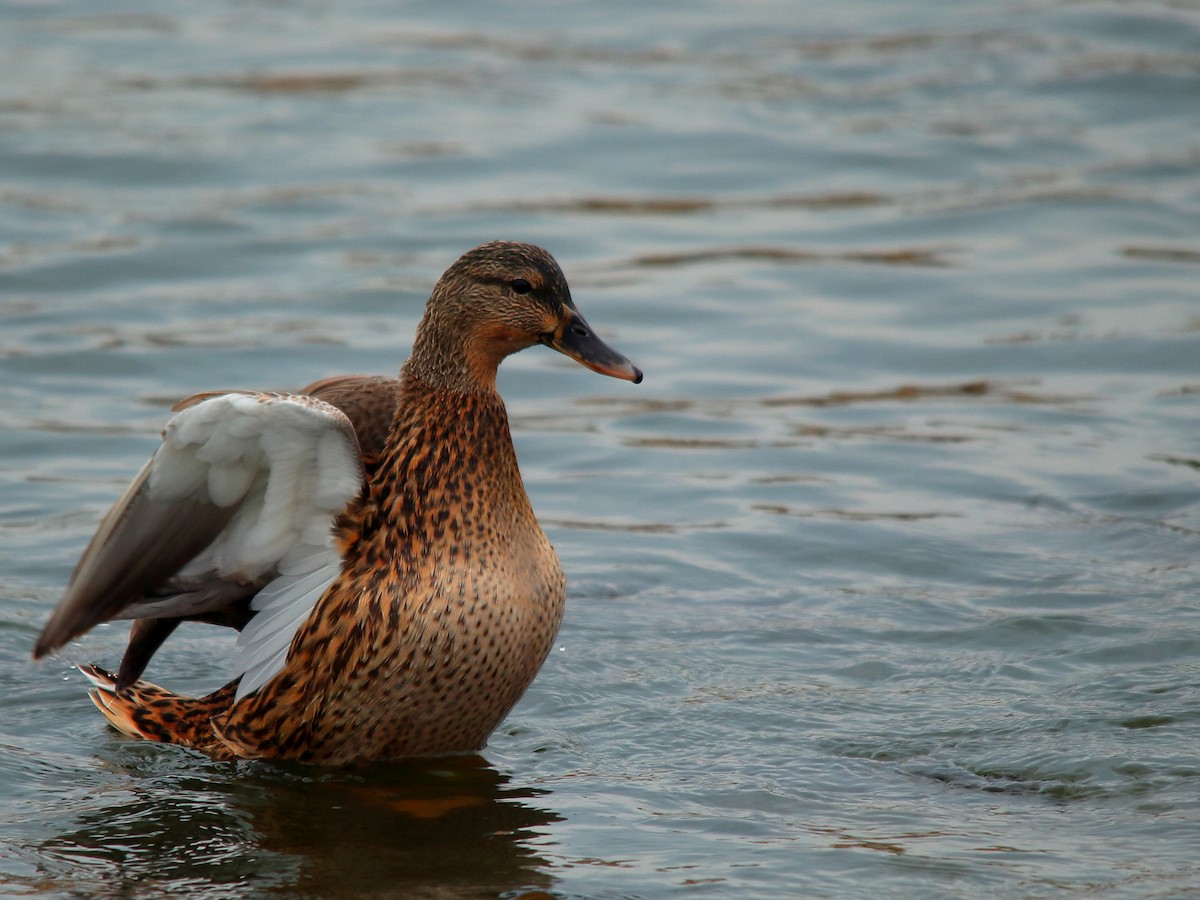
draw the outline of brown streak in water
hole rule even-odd
[[[1018,183],[994,191],[978,192],[973,189],[944,192],[940,197],[934,194],[929,195],[930,209],[946,212],[972,211],[1019,206],[1023,204],[1046,203],[1056,204],[1099,201],[1136,202],[1149,202],[1148,195],[1136,194],[1128,190],[1102,186],[1021,187]]]
[[[1055,852],[1047,848],[1025,847],[1021,847],[1005,845],[996,845],[992,846],[982,846],[974,848],[978,852],[1018,853],[1038,853],[1047,854]]]
[[[1152,454],[1148,458],[1152,460],[1169,464],[1191,468],[1200,472],[1200,459],[1196,459],[1177,456]]]
[[[460,142],[449,140],[412,140],[386,143],[383,148],[388,153],[409,158],[429,158],[462,155],[465,146]]]
[[[76,420],[33,420],[29,425],[29,429],[54,434],[77,434],[110,436],[143,435],[147,432],[142,425],[123,425],[111,423],[101,424],[93,424]]]
[[[624,446],[651,449],[692,450],[742,450],[766,448],[780,449],[800,446],[812,439],[848,440],[865,438],[889,441],[925,443],[931,444],[966,443],[975,439],[967,435],[918,433],[910,432],[900,428],[876,427],[834,428],[809,424],[797,424],[791,427],[797,438],[762,441],[754,439],[688,438],[677,438],[662,436],[631,438],[623,441]]]
[[[761,442],[752,439],[688,438],[653,437],[633,438],[626,442],[626,446],[668,449],[754,449],[762,446]]]
[[[894,843],[861,839],[850,839],[833,843],[832,847],[836,849],[852,849],[856,848],[888,852],[897,855],[902,855],[907,852],[903,846]]]
[[[1121,254],[1127,258],[1179,263],[1200,264],[1200,250],[1191,250],[1175,248],[1139,246],[1126,246],[1121,249]]]
[[[1154,75],[1187,76],[1200,72],[1200,60],[1192,53],[1127,53],[1108,52],[1104,53],[1089,53],[1062,65],[1058,73],[1064,79],[1077,79],[1101,76],[1124,75]]]
[[[14,206],[19,208],[57,212],[77,212],[82,211],[87,207],[62,197],[23,190],[0,189],[0,206]],[[0,112],[20,111],[11,109],[8,104],[0,103]]]
[[[40,27],[54,30],[64,33],[91,33],[105,31],[136,31],[174,32],[178,30],[178,25],[173,19],[160,15],[131,13],[111,13],[107,14],[69,16],[56,21],[50,20],[40,23]]]
[[[848,192],[842,193],[733,198],[699,197],[648,197],[590,196],[478,203],[464,208],[468,211],[515,210],[525,212],[626,214],[647,215],[704,213],[721,210],[786,209],[799,208],[816,210],[856,208],[891,204],[893,199],[885,195],[868,192]]]
[[[809,438],[825,438],[835,440],[846,440],[863,438],[907,442],[938,444],[965,443],[975,440],[971,436],[956,434],[946,434],[916,433],[900,428],[881,426],[868,426],[839,428],[803,423],[798,423],[792,426],[793,433],[799,436]]]
[[[831,518],[852,521],[916,521],[940,518],[961,518],[958,513],[930,512],[889,512],[850,510],[835,508],[805,510],[779,504],[755,503],[750,507],[757,511],[803,518]]]
[[[785,474],[781,475],[773,475],[753,477],[749,479],[749,483],[756,484],[781,484],[802,483],[825,484],[829,483],[827,479],[813,475]]]
[[[1027,331],[990,337],[984,340],[987,345],[1000,345],[1046,343],[1065,343],[1081,341],[1106,341],[1119,339],[1128,335],[1118,330],[1112,330],[1105,332],[1088,332],[1078,328],[1048,330],[1043,332]]]
[[[613,396],[599,396],[595,397],[582,397],[575,400],[576,405],[585,406],[615,406],[628,407],[638,413],[684,412],[693,409],[696,401],[685,399],[677,399],[667,400],[656,398],[637,399],[632,404],[625,402],[630,398],[625,398]],[[522,417],[522,420],[535,420],[540,417],[534,416]]]
[[[256,74],[241,76],[234,76],[223,79],[214,79],[213,83],[222,86],[261,93],[298,93],[321,92],[342,92],[360,88],[369,83],[370,77],[364,73],[336,72],[328,73],[300,73]]]
[[[1178,388],[1161,391],[1156,396],[1163,397],[1179,397],[1200,394],[1200,384],[1186,384]]]
[[[844,262],[901,266],[948,267],[950,262],[934,251],[921,249],[905,249],[866,251],[835,251],[831,252],[763,246],[710,247],[705,250],[642,255],[631,260],[632,265],[647,267],[662,267],[736,259],[743,259],[783,263],[811,263]]]
[[[761,405],[769,407],[799,405],[822,407],[846,405],[860,402],[907,401],[936,397],[981,396],[994,393],[995,389],[990,383],[981,380],[951,385],[926,386],[907,384],[890,390],[861,392],[835,392],[823,396],[766,398],[760,401]]]
[[[690,531],[715,529],[726,527],[726,523],[721,522],[699,523],[690,524],[684,529],[668,523],[616,523],[588,520],[566,519],[548,519],[542,518],[542,522],[547,525],[565,528],[585,530],[651,534],[674,534],[682,530]]]
[[[943,39],[942,35],[924,32],[890,34],[865,38],[846,38],[835,40],[806,40],[793,42],[792,46],[803,55],[812,58],[827,58],[851,53],[858,54],[864,53],[875,55],[927,48]]]
[[[107,235],[89,239],[64,243],[28,244],[11,244],[4,253],[0,253],[0,267],[16,263],[25,264],[32,260],[77,254],[119,252],[140,246],[142,241],[133,235]]]
[[[119,82],[120,86],[129,89],[152,90],[181,86],[191,88],[219,88],[265,94],[317,94],[340,93],[366,88],[385,87],[404,87],[432,84],[460,87],[472,82],[471,76],[463,70],[413,69],[380,69],[376,70],[312,71],[292,71],[185,77],[181,79],[165,79],[141,77],[126,78]]]
[[[787,396],[747,399],[697,400],[693,399],[625,398],[606,396],[580,398],[574,401],[579,406],[613,408],[612,417],[665,413],[697,413],[725,418],[736,417],[740,409],[751,406],[772,407],[805,406],[821,408],[861,403],[911,403],[924,400],[979,398],[987,398],[1006,403],[1065,406],[1089,399],[1085,396],[1041,395],[984,380],[946,385],[902,385],[895,388],[873,391],[836,391],[825,395]],[[1200,384],[1173,392],[1181,394],[1200,393]],[[723,440],[715,440],[714,446],[738,446]],[[692,439],[679,439],[685,445],[696,445]],[[524,417],[522,421],[536,421],[536,417]]]
[[[584,46],[556,41],[536,41],[500,38],[493,35],[475,32],[445,34],[419,34],[403,33],[386,36],[383,40],[438,49],[487,51],[527,61],[537,62],[563,60],[574,64],[580,62],[630,64],[671,64],[682,61],[685,52],[666,48],[653,48],[645,50],[623,50],[610,47]]]

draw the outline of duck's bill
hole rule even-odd
[[[592,370],[601,374],[637,383],[642,381],[642,371],[621,354],[611,348],[596,335],[581,315],[575,313],[562,323],[556,331],[543,337],[542,342]]]

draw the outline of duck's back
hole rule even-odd
[[[300,393],[322,400],[341,410],[353,425],[363,457],[365,466],[369,469],[378,462],[387,441],[401,393],[401,382],[399,378],[379,375],[341,375],[323,379],[306,386]]]

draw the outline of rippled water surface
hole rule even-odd
[[[0,874],[6,894],[32,896],[629,897],[1181,896],[1200,890],[1200,448],[1200,9],[1188,2],[1058,0],[577,4],[311,3],[100,4],[64,1],[0,6]],[[32,665],[28,649],[98,519],[151,451],[171,401],[203,388],[294,388],[324,374],[397,370],[432,282],[461,251],[493,237],[538,241],[557,254],[591,323],[647,371],[641,387],[601,378],[539,348],[506,363],[501,378],[529,491],[570,577],[569,613],[547,666],[480,758],[345,772],[210,762],[182,750],[123,740],[91,709],[73,662],[117,660],[124,629],[102,627],[56,659]],[[189,625],[155,659],[151,679],[189,693],[221,685],[232,651],[228,632]]]

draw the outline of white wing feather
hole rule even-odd
[[[238,652],[234,662],[234,675],[241,675],[236,700],[248,696],[269,681],[284,665],[290,645],[300,625],[305,621],[317,602],[340,572],[340,559],[331,547],[326,553],[307,557],[312,569],[280,575],[254,597],[251,606],[259,611],[243,630],[237,641]]]
[[[220,507],[239,506],[217,538],[179,572],[181,578],[212,576],[248,582],[267,576],[275,576],[253,599],[250,606],[258,612],[240,634],[232,674],[243,677],[236,696],[239,700],[261,687],[283,667],[293,636],[340,571],[341,562],[333,543],[332,521],[361,490],[363,474],[360,449],[351,423],[337,408],[308,396],[231,393],[212,397],[181,411],[168,424],[149,476],[150,498],[164,502],[196,497]]]

